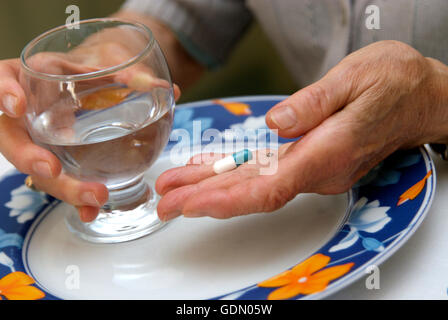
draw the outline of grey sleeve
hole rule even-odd
[[[221,65],[225,61],[233,47],[243,34],[252,21],[252,16],[245,4],[245,0],[127,0],[122,8],[152,16],[164,23],[173,30],[181,43],[190,54],[202,64],[210,68]]]

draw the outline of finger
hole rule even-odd
[[[156,181],[155,187],[158,194],[163,195],[172,190],[185,185],[198,183],[198,182],[214,175],[213,166],[214,162],[225,157],[225,154],[200,154],[192,157],[188,162],[187,166],[170,169],[161,174]]]
[[[178,101],[181,95],[181,91],[178,85],[177,84],[173,84],[174,95],[176,103]]]
[[[142,92],[149,91],[157,87],[162,88],[169,89],[171,86],[170,82],[164,79],[160,78],[156,72],[144,64],[140,63],[129,68],[127,68],[119,72],[114,76],[115,80],[126,85],[130,88]],[[107,58],[105,60],[110,60],[109,63],[114,62],[111,64],[119,64],[128,59],[129,53],[128,49],[116,43],[111,43],[106,51],[102,56]],[[176,102],[180,97],[180,88],[175,84],[173,84],[173,88],[175,100]],[[112,60],[109,52],[114,52]],[[105,46],[100,46],[103,51]]]
[[[171,85],[168,81],[157,77],[153,75],[149,70],[145,70],[141,67],[134,70],[127,70],[118,74],[116,77],[116,80],[126,85],[130,88],[142,92],[149,91],[155,88],[160,88],[169,89]],[[179,86],[175,84],[173,84],[174,97],[176,102],[180,98],[181,92]]]
[[[397,135],[396,126],[389,124],[395,121],[384,121],[380,115],[379,120],[374,117],[364,118],[366,106],[372,107],[372,96],[368,94],[362,94],[354,101],[349,104],[342,110],[332,116],[319,126],[313,130],[302,139],[300,146],[300,151],[304,156],[301,161],[297,161],[295,170],[302,170],[307,173],[307,192],[311,192],[323,194],[339,194],[347,191],[365,174],[388,156],[401,147],[402,140]]]
[[[197,193],[189,197],[183,207],[182,212],[183,215],[190,218],[208,216],[219,219],[226,219],[237,216],[258,212],[268,211],[264,209],[266,200],[264,199],[260,200],[255,194],[260,193],[260,185],[255,185],[255,189],[251,190],[249,188],[249,184],[246,185],[237,185],[229,189],[222,188],[210,191],[207,195]],[[263,197],[266,198],[269,194],[264,192]]]
[[[139,64],[133,66],[117,73],[114,77],[117,81],[127,85],[129,87],[138,91],[148,91],[156,87],[166,88],[167,89],[171,87],[170,83],[166,80],[159,78],[155,72],[140,62]],[[100,45],[97,53],[100,57],[101,62],[107,66],[111,66],[118,65],[126,61],[132,56],[131,52],[127,47],[115,42],[111,42],[104,45]],[[87,43],[82,48],[78,47],[75,51],[76,53],[85,52],[86,56],[84,63],[91,62],[90,56],[92,55],[92,51],[91,44]],[[178,86],[174,83],[173,87],[175,99],[176,102],[180,97],[181,92]],[[110,56],[110,52],[115,53]]]
[[[208,197],[208,195],[213,195],[213,191],[222,189],[224,190],[235,184],[242,183],[247,179],[235,173],[236,171],[226,173],[204,180],[199,183],[186,185],[172,190],[165,194],[159,202],[157,209],[159,217],[162,221],[167,221],[179,216],[184,213],[184,207],[187,202],[188,204],[189,199],[193,198],[197,195],[202,195],[203,199]],[[202,214],[206,215],[209,213],[203,213],[202,207],[199,206],[194,209]],[[227,199],[227,201],[231,201],[231,199]]]
[[[228,184],[225,188],[221,186],[204,193],[196,192],[187,198],[182,208],[182,213],[187,217],[211,216],[211,217],[223,219],[246,214],[260,212],[271,212],[280,208],[297,195],[302,190],[302,185],[301,172],[293,172],[294,162],[298,155],[290,154],[282,157],[276,173],[271,175],[255,175],[249,176],[245,179],[240,179],[240,182]],[[289,150],[291,145],[287,145],[281,152],[283,156]]]
[[[172,219],[182,214],[185,203],[187,203],[189,198],[197,194],[201,194],[208,195],[211,191],[219,189],[226,189],[239,183],[243,183],[251,176],[258,174],[255,170],[248,169],[247,164],[241,166],[237,169],[218,175],[213,174],[213,176],[207,178],[195,184],[188,184],[171,190],[164,194],[159,202],[157,210],[160,218],[165,221]]]
[[[87,206],[83,206],[81,207],[77,207],[78,213],[81,221],[86,223],[91,222],[95,220],[99,213],[99,208],[95,207]]]
[[[246,182],[260,175],[262,169],[269,165],[266,160],[272,158],[266,158],[266,150],[259,150],[254,154],[255,163],[246,163],[234,170],[217,175],[213,171],[212,164],[194,165],[189,165],[171,170],[161,177],[159,189],[162,184],[165,192],[159,203],[158,208],[159,217],[164,220],[168,220],[176,217],[184,213],[184,207],[190,200],[198,195],[203,198],[207,198],[213,191],[229,189],[237,185],[245,185]],[[261,175],[259,181],[260,186],[269,190],[270,187],[263,182],[267,178]],[[282,151],[269,150],[270,154],[284,152],[288,147],[286,146]],[[201,209],[201,203],[193,209],[199,212],[205,214]],[[211,155],[205,155],[206,161],[210,159]],[[212,202],[217,203],[217,199],[210,199]],[[242,195],[247,194],[247,189],[242,192]],[[216,155],[221,159],[223,155]],[[232,202],[231,198],[225,200]],[[234,214],[231,210],[228,214]]]
[[[213,168],[215,162],[229,155],[228,154],[218,153],[204,153],[202,154],[198,154],[194,156],[188,161],[186,166],[170,169],[161,174],[156,181],[155,187],[158,194],[163,195],[172,190],[187,185],[197,183],[208,178],[216,175]],[[257,151],[257,156],[258,154],[260,151]]]
[[[18,66],[19,61],[17,59],[13,60],[2,61],[0,64],[0,110],[1,110],[11,117],[19,117],[23,115],[26,109],[26,100],[24,92],[17,79],[19,64]]]
[[[65,174],[61,174],[56,179],[46,179],[32,176],[33,183],[37,189],[49,194],[56,198],[75,206],[89,206],[99,208],[105,204],[108,198],[108,190],[104,185],[94,182],[83,182],[75,179]]]
[[[75,92],[76,96],[62,97],[61,89],[58,81],[39,81],[33,83],[33,92],[44,92],[47,94],[34,95],[35,100],[34,103],[35,106],[48,106],[42,109],[48,109],[57,105],[56,109],[65,108],[67,113],[73,113],[74,109],[78,107],[78,95],[85,90],[90,89],[95,86],[103,86],[114,83],[112,76],[106,76],[77,82]],[[76,75],[96,72],[100,69],[86,65],[74,60],[72,56],[64,53],[38,53],[26,59],[27,66],[35,72],[57,75]],[[25,89],[27,96],[31,91],[30,85],[27,80],[29,78],[23,71],[20,76],[20,81]],[[57,121],[66,120],[64,117],[59,117]]]
[[[189,166],[171,169],[165,172],[157,179],[156,184],[156,189],[157,193],[163,196],[170,191],[185,185],[194,184],[214,175],[215,175],[212,165],[191,165]]]
[[[266,123],[272,129],[277,129],[280,136],[287,138],[296,138],[316,127],[327,118],[350,102],[352,91],[352,84],[350,80],[345,77],[341,67],[337,67],[320,80],[313,84],[297,92],[273,107],[266,115]]]
[[[95,72],[99,71],[101,69],[99,67],[90,65],[76,59],[77,58],[69,54],[52,52],[50,53],[37,53],[26,59],[26,64],[32,71],[56,75],[70,75],[83,74]]]
[[[202,153],[194,156],[188,161],[186,166],[170,169],[161,174],[156,181],[156,190],[161,196],[174,189],[185,185],[197,183],[205,179],[216,175],[213,168],[214,163],[231,154],[217,153]],[[261,174],[270,174],[269,172],[276,169],[278,165],[278,158],[285,153],[292,143],[288,143],[281,146],[278,150],[264,149],[260,149],[252,153],[252,160],[247,164],[242,167],[244,168],[248,165],[256,165]]]
[[[163,221],[168,221],[174,219],[182,214],[183,203],[197,190],[195,185],[188,185],[179,187],[165,194],[159,201],[157,207],[157,211],[159,219]]]
[[[13,119],[3,114],[0,118],[0,152],[20,171],[24,173],[38,176],[44,178],[55,178],[61,173],[61,165],[56,156],[49,151],[34,144],[31,140],[24,126],[22,119]]]

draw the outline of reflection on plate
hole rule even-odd
[[[0,296],[10,299],[266,299],[287,299],[322,298],[344,287],[364,275],[367,267],[380,264],[399,248],[419,226],[430,206],[435,188],[435,173],[433,164],[424,148],[396,152],[376,167],[353,188],[349,194],[336,196],[300,195],[282,209],[270,214],[263,213],[226,220],[178,218],[165,228],[147,237],[126,243],[110,245],[86,243],[68,232],[64,223],[64,213],[73,208],[42,193],[34,192],[23,186],[24,175],[17,173],[2,177],[0,183]],[[201,122],[201,132],[212,127],[221,132],[228,128],[243,128],[265,129],[263,114],[283,97],[262,96],[258,97],[223,99],[217,104],[207,101],[185,105],[176,111],[174,134],[182,129],[193,133],[193,119]],[[173,165],[163,156],[146,174],[151,181],[164,170]],[[176,145],[173,141],[166,150]],[[280,138],[279,143],[288,141]]]

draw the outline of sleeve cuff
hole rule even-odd
[[[188,53],[200,63],[210,69],[218,67],[224,63],[236,43],[252,20],[252,16],[244,4],[244,1],[232,1],[228,2],[224,1],[200,0],[127,0],[122,8],[149,15],[157,19],[167,25],[175,34]]]

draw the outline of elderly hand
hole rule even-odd
[[[448,134],[448,109],[445,104],[448,85],[447,68],[440,62],[424,57],[408,45],[394,41],[383,41],[375,43],[355,52],[344,59],[319,81],[297,92],[271,109],[266,116],[266,122],[271,129],[277,129],[280,136],[288,138],[304,137],[294,142],[284,145],[279,149],[278,170],[274,175],[259,175],[260,165],[247,163],[230,172],[215,175],[207,155],[202,156],[203,164],[189,164],[183,167],[171,169],[161,175],[156,183],[156,190],[163,196],[158,206],[159,217],[165,221],[181,215],[188,217],[211,216],[217,218],[226,218],[256,212],[269,212],[280,208],[299,193],[335,194],[345,192],[372,168],[397,149],[416,146],[430,142],[446,142]]]

